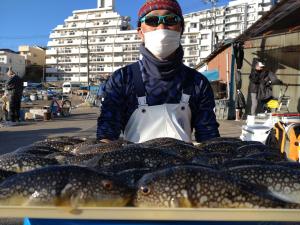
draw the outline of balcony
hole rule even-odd
[[[55,49],[48,49],[50,50],[46,50],[46,55],[57,55],[57,50]]]
[[[210,53],[210,51],[201,51],[200,54],[200,58],[206,58]]]
[[[58,69],[53,67],[49,67],[51,68],[46,68],[46,71],[44,72],[49,73],[57,73],[58,71]]]
[[[87,63],[87,58],[80,58],[80,61],[79,58],[75,58],[70,60],[72,61],[68,63],[76,64],[83,63]]]
[[[114,57],[114,62],[123,62],[123,57],[121,56],[117,56],[119,57]]]
[[[57,46],[57,42],[53,41],[48,41],[47,46],[52,47],[53,46]]]
[[[49,58],[51,59],[46,59],[46,64],[57,64],[57,59],[55,58]]]
[[[232,10],[228,11],[225,12],[225,16],[230,15],[240,14],[244,13],[243,10],[239,9],[230,9]]]
[[[81,48],[79,52],[79,49],[73,49],[72,48],[71,53],[68,54],[87,54],[87,49],[85,48]]]
[[[58,81],[58,77],[56,77],[46,76],[46,82],[57,82]]]
[[[104,51],[105,53],[109,53],[113,52],[113,47],[104,47]],[[114,48],[114,50],[115,50],[115,49]]]
[[[102,67],[100,72],[112,73],[113,71],[112,67],[109,67],[105,66],[107,67]]]
[[[240,23],[239,23],[235,25],[231,24],[230,26],[225,26],[225,32],[240,31],[241,29]]]
[[[73,77],[75,76],[71,77],[71,82],[80,82],[87,83],[88,81],[87,80],[87,76]]]
[[[226,19],[225,18],[225,23],[228,24],[234,23],[238,23],[243,22],[236,17],[232,17],[234,18]]]
[[[112,57],[104,57],[102,62],[101,60],[101,62],[107,63],[111,63],[112,61]]]
[[[50,38],[54,39],[52,38],[58,38],[62,36],[60,33],[51,33],[49,37]]]
[[[87,73],[87,67],[80,67],[82,68],[76,67],[72,67],[70,72],[75,73]]]

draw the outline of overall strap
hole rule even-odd
[[[133,77],[134,87],[136,93],[138,98],[139,105],[147,105],[146,98],[146,93],[142,77],[142,65],[140,61],[137,62],[131,65],[131,69]]]
[[[183,88],[181,100],[181,103],[185,103],[188,104],[189,102],[190,97],[192,93],[193,89],[194,76],[193,76],[188,72],[190,71],[186,71],[184,66],[182,66],[182,72],[184,77],[186,78],[184,83],[183,84]]]

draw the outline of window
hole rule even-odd
[[[208,49],[208,46],[201,46],[200,49],[200,51],[208,51],[209,47]]]
[[[108,20],[104,20],[103,23],[103,25],[105,25],[109,24],[110,21]]]
[[[197,28],[197,23],[191,23],[190,26],[192,28]]]
[[[204,39],[208,39],[208,34],[201,34],[201,39],[203,40]]]
[[[71,49],[69,48],[65,48],[64,53],[71,53]]]

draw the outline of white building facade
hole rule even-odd
[[[0,49],[0,81],[5,81],[8,79],[7,72],[9,67],[13,67],[12,68],[15,73],[21,77],[23,77],[25,74],[25,57],[20,55],[18,53],[8,49]]]
[[[190,13],[185,15],[186,30],[187,34],[190,30],[198,31],[200,58],[198,61],[202,61],[206,57],[213,51],[216,44],[229,39],[233,39],[241,34],[249,27],[260,18],[263,14],[271,9],[275,2],[272,0],[235,0],[229,2],[228,6],[223,6],[197,12]]]
[[[138,36],[137,31],[131,28],[129,17],[121,16],[114,10],[115,0],[98,0],[98,8],[94,9],[80,10],[73,11],[73,14],[64,21],[64,24],[57,26],[50,35],[50,39],[46,53],[46,81],[67,81],[88,83],[88,77],[90,81],[98,82],[107,78],[115,70],[138,60],[139,56],[139,48],[141,41]],[[271,8],[272,0],[236,0],[230,2],[228,6],[219,7],[212,9],[191,13],[184,15],[185,21],[185,31],[182,37],[182,45],[184,49],[184,63],[189,66],[193,67],[210,54],[215,44],[220,41],[230,38],[236,37],[257,20],[263,13]]]

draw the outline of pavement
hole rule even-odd
[[[0,127],[0,155],[6,153],[13,151],[19,147],[28,145],[34,142],[43,140],[48,137],[61,136],[76,136],[95,137],[97,118],[99,115],[99,109],[96,107],[86,107],[82,108],[77,108],[73,110],[70,117],[56,117],[49,121],[31,121],[21,122],[18,126],[8,127]],[[239,137],[241,133],[241,126],[246,122],[240,121],[224,120],[226,121],[218,121],[220,125],[219,130],[222,137]],[[0,225],[23,225],[23,219],[11,218],[0,218]]]
[[[86,136],[95,137],[96,131],[96,126],[97,118],[99,114],[99,109],[95,107],[86,107],[82,108],[77,108],[71,111],[71,117],[56,117],[48,121],[38,120],[40,121],[28,121],[22,122],[17,126],[8,127],[4,127],[0,128],[0,154],[11,152],[19,147],[29,145],[34,142],[43,140],[48,137],[59,136]]]
[[[97,118],[99,115],[99,109],[96,107],[85,107],[81,108],[77,108],[72,111],[72,115],[69,117],[56,117],[49,121],[29,121],[21,122],[18,126],[8,127],[0,127],[0,154],[11,152],[20,147],[32,144],[34,142],[43,140],[48,137],[61,136],[76,136],[95,137],[96,133],[96,128]],[[226,137],[239,137],[241,133],[241,127],[244,122],[242,121],[237,121],[228,120],[224,121],[217,121],[221,124],[219,128],[221,136]]]

